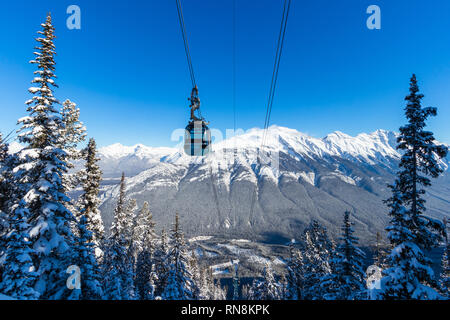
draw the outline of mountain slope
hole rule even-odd
[[[258,158],[264,131],[254,128],[246,133],[214,144],[212,154],[207,157],[188,157],[176,149],[166,148],[151,148],[140,145],[129,147],[115,145],[100,149],[101,165],[106,177],[102,192],[102,214],[107,227],[111,224],[113,210],[118,193],[117,180],[123,170],[128,175],[127,190],[129,196],[137,199],[139,204],[147,200],[158,225],[168,228],[175,213],[179,211],[183,226],[189,235],[212,234],[227,237],[243,237],[272,242],[280,242],[299,235],[304,226],[312,219],[316,219],[328,227],[333,236],[337,236],[344,211],[351,210],[356,221],[355,229],[359,237],[366,243],[373,241],[377,231],[383,231],[388,219],[382,200],[389,196],[388,183],[392,182],[400,156],[395,149],[395,133],[381,130],[368,134],[362,134],[352,137],[341,132],[335,132],[322,139],[314,138],[292,129],[274,126],[268,130],[265,148]],[[440,218],[450,215],[450,178],[447,172],[435,182],[428,195],[428,214]],[[448,158],[440,164],[448,170]]]

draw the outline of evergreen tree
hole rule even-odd
[[[152,257],[151,252],[147,250],[142,250],[138,255],[136,265],[136,278],[135,283],[136,291],[138,295],[140,300],[155,300],[156,283],[158,279],[157,274],[153,270],[154,266],[152,262]]]
[[[220,286],[220,282],[218,280],[216,281],[213,277],[211,272],[211,276],[209,278],[212,284],[213,291],[212,298],[214,300],[226,300],[226,293],[228,290],[228,289],[225,285],[225,289]]]
[[[7,176],[8,172],[7,168],[8,146],[4,140],[1,131],[0,133],[0,257],[4,252],[5,244],[5,240],[4,238],[9,228],[8,225],[8,220],[6,212],[6,203],[9,196],[10,188],[7,183]],[[0,265],[0,274],[1,272],[1,263]]]
[[[210,297],[208,297],[209,290],[204,286],[202,274],[202,270],[199,265],[197,258],[194,251],[192,251],[191,256],[188,262],[188,269],[190,274],[191,274],[193,282],[195,285],[193,289],[193,300],[206,300]]]
[[[4,257],[2,280],[0,283],[0,292],[10,296],[15,299],[23,300],[26,299],[39,299],[39,293],[34,290],[34,284],[38,275],[35,269],[32,259],[33,251],[32,244],[29,240],[30,237],[28,232],[29,226],[26,221],[27,211],[24,201],[21,202],[14,211],[14,215],[11,219],[11,230],[6,237],[6,250]]]
[[[114,220],[111,229],[110,235],[105,244],[103,263],[104,283],[104,290],[106,298],[112,300],[130,300],[135,298],[134,285],[134,260],[130,254],[130,228],[130,219],[126,204],[125,181],[124,173],[121,179],[118,202],[114,212]]]
[[[446,155],[448,150],[445,146],[436,144],[432,132],[424,130],[428,117],[437,115],[436,107],[422,108],[421,101],[424,96],[420,94],[415,74],[413,75],[410,84],[410,94],[404,99],[408,102],[405,111],[408,124],[400,128],[400,134],[397,140],[398,144],[397,148],[403,152],[400,163],[400,170],[394,183],[390,188],[393,194],[386,202],[390,210],[389,214],[391,218],[390,225],[386,228],[390,242],[394,247],[389,258],[389,268],[383,272],[385,276],[382,280],[382,286],[383,294],[386,299],[433,299],[438,297],[437,293],[430,287],[435,282],[430,260],[424,255],[423,250],[427,250],[438,245],[442,238],[440,234],[443,230],[442,223],[423,215],[426,209],[424,200],[425,188],[431,185],[429,177],[436,178],[442,173],[438,160]]]
[[[126,189],[125,176],[123,172],[121,179],[119,190],[119,196],[118,201],[116,207],[114,211],[115,219],[113,224],[111,228],[111,234],[115,234],[121,236],[124,242],[124,244],[127,250],[130,250],[133,241],[132,240],[133,232],[135,221],[135,211],[137,207],[136,201],[135,199],[127,200],[126,193]]]
[[[161,297],[162,293],[163,293],[167,283],[167,277],[169,268],[168,261],[169,245],[168,247],[167,236],[166,232],[163,228],[161,235],[159,243],[156,248],[154,255],[154,270],[157,277],[156,282],[155,297]]]
[[[157,281],[157,276],[154,270],[154,259],[156,235],[154,230],[155,224],[153,221],[148,202],[144,202],[143,206],[138,216],[134,234],[137,236],[135,240],[138,253],[136,267],[136,289],[140,299],[147,300],[153,300],[155,292],[155,284]]]
[[[440,293],[444,296],[448,298],[450,298],[450,265],[449,261],[450,253],[450,248],[447,235],[446,234],[446,238],[445,245],[441,261],[441,270],[439,282]],[[446,229],[447,224],[447,220],[445,218],[444,221],[444,225]]]
[[[86,129],[81,121],[79,120],[80,116],[80,110],[75,103],[74,103],[68,99],[63,102],[61,111],[60,112],[62,120],[64,124],[63,133],[62,131],[63,141],[62,148],[65,149],[69,159],[72,160],[78,160],[82,158],[82,153],[77,148],[79,144],[85,141],[86,137]]]
[[[286,265],[287,271],[286,281],[284,293],[284,300],[299,300],[302,298],[303,278],[303,257],[300,251],[295,248],[292,241],[289,246],[290,257]]]
[[[388,254],[387,250],[383,247],[381,233],[377,231],[377,237],[375,251],[374,264],[382,270],[386,269],[387,267],[387,258]]]
[[[279,283],[275,280],[272,269],[268,263],[263,271],[261,279],[255,279],[249,291],[249,300],[278,300],[282,299],[282,289]]]
[[[89,141],[87,148],[85,152],[86,160],[85,169],[82,177],[83,189],[83,193],[80,197],[79,205],[79,210],[81,215],[86,217],[88,230],[92,232],[92,239],[96,247],[99,247],[100,243],[104,237],[104,228],[99,208],[100,201],[98,197],[102,177],[102,173],[97,162],[100,160],[97,156],[96,142],[92,137]]]
[[[135,222],[133,228],[133,239],[134,245],[137,251],[140,252],[147,248],[151,249],[152,254],[155,249],[155,240],[157,236],[155,232],[155,224],[152,215],[150,211],[148,202],[145,200],[141,209],[136,217]],[[130,205],[133,206],[133,204]]]
[[[80,143],[85,141],[86,137],[86,130],[82,122],[79,120],[80,112],[75,103],[67,99],[62,105],[60,113],[63,124],[61,131],[61,135],[62,139],[60,148],[66,151],[66,161],[68,169],[73,169],[74,166],[73,162],[82,158],[82,152],[77,148]],[[82,172],[71,172],[65,174],[63,177],[63,183],[66,191],[74,189],[79,185]],[[76,210],[76,206],[72,205],[72,211]]]
[[[341,229],[343,233],[341,240],[342,242],[336,249],[335,257],[331,261],[332,273],[325,276],[322,280],[322,286],[326,292],[323,298],[331,300],[349,300],[360,299],[364,296],[365,284],[365,273],[363,269],[363,260],[366,254],[356,247],[359,239],[353,235],[354,231],[352,227],[353,223],[350,222],[350,212],[346,211],[344,215],[344,222]]]
[[[101,276],[99,272],[99,266],[96,259],[95,252],[96,245],[93,240],[93,232],[89,230],[89,226],[87,216],[83,215],[78,223],[79,233],[77,240],[77,258],[76,265],[80,266],[81,284],[81,289],[73,289],[71,296],[68,298],[75,300],[99,300],[103,298],[103,294],[101,286]]]
[[[199,268],[199,274],[198,279],[195,280],[199,288],[200,293],[199,295],[199,299],[204,300],[222,300],[221,295],[221,289],[216,286],[212,272],[212,268]]]
[[[239,264],[232,261],[232,265],[234,265],[233,280],[233,300],[239,300],[239,288],[240,284],[239,273]]]
[[[303,299],[310,300],[323,299],[324,292],[320,284],[322,278],[331,273],[330,261],[333,250],[333,245],[328,237],[326,228],[322,226],[314,219],[306,229],[305,229],[303,237],[303,263],[302,267],[303,279]]]
[[[171,235],[171,247],[168,256],[168,272],[166,278],[166,284],[163,292],[162,293],[162,299],[167,300],[192,300],[194,297],[196,289],[196,285],[193,280],[188,268],[188,259],[184,237],[179,225],[179,216],[177,212]]]
[[[62,180],[64,175],[67,171],[66,152],[60,148],[63,138],[61,134],[64,125],[56,106],[58,102],[54,96],[52,87],[56,87],[54,79],[55,61],[54,63],[55,47],[53,41],[55,37],[50,13],[45,23],[41,25],[43,30],[38,33],[42,36],[35,39],[39,44],[35,51],[36,58],[29,63],[37,64],[36,76],[32,82],[39,86],[28,89],[34,96],[26,102],[29,115],[17,121],[21,125],[19,140],[26,147],[17,154],[21,163],[15,168],[16,204],[24,200],[27,214],[27,219],[30,224],[30,237],[33,244],[34,254],[33,260],[38,262],[37,269],[39,276],[35,287],[43,299],[65,299],[70,293],[66,286],[66,276],[65,272],[74,257],[74,245],[73,236],[70,225],[73,220],[73,215],[67,208],[70,199],[66,196]]]
[[[3,134],[0,131],[0,166],[3,164],[6,159],[8,152],[8,145],[5,140],[4,142]]]

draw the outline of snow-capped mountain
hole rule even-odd
[[[117,180],[123,170],[127,174],[127,196],[138,199],[138,205],[147,200],[159,226],[168,228],[175,214],[179,211],[184,229],[191,235],[215,234],[244,237],[270,241],[280,241],[297,236],[311,219],[316,219],[328,227],[332,234],[338,234],[344,210],[350,210],[356,223],[355,227],[359,237],[367,243],[373,240],[377,231],[382,232],[388,220],[382,200],[390,196],[386,185],[392,181],[400,156],[395,147],[396,133],[380,130],[369,134],[363,133],[353,137],[341,132],[334,132],[321,139],[311,137],[295,130],[272,125],[266,133],[260,129],[252,129],[245,133],[213,144],[213,152],[206,157],[189,157],[176,148],[153,148],[142,145],[128,147],[117,144],[100,149],[101,166],[106,178],[102,193],[102,212],[105,223],[109,228],[118,191]],[[439,218],[450,215],[450,176],[447,172],[435,182],[428,195],[428,214]],[[447,170],[449,161],[446,159],[440,163]],[[263,138],[266,141],[260,154]]]
[[[152,148],[139,144],[130,147],[119,144],[114,144],[100,149],[99,152],[101,159],[101,165],[103,172],[105,178],[112,177],[116,177],[118,173],[125,172],[127,176],[133,176],[149,168],[156,163],[161,161],[166,156],[175,152],[175,149],[162,147],[160,148]]]

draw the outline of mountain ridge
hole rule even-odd
[[[274,242],[276,238],[284,240],[293,237],[312,219],[316,219],[328,227],[334,236],[338,236],[341,217],[345,210],[352,210],[357,229],[366,243],[378,232],[382,232],[388,220],[387,210],[382,201],[390,195],[386,186],[393,181],[401,154],[395,149],[396,133],[380,129],[370,134],[362,133],[354,137],[336,131],[323,138],[313,138],[296,130],[277,126],[268,128],[266,143],[261,154],[277,155],[276,162],[262,163],[258,155],[264,133],[262,129],[252,129],[243,134],[215,143],[211,154],[206,157],[188,157],[175,148],[157,150],[140,145],[120,149],[117,157],[102,157],[102,149],[99,150],[101,169],[115,182],[102,188],[102,211],[106,226],[111,223],[113,210],[118,193],[117,180],[123,170],[127,175],[127,192],[129,197],[137,199],[139,204],[148,200],[155,219],[163,227],[170,227],[174,213],[179,211],[184,226],[189,235],[219,234],[223,236],[245,236]],[[429,192],[429,214],[440,219],[450,213],[450,183],[447,158],[440,162],[446,171]]]

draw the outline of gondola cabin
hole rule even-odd
[[[192,156],[206,156],[210,152],[211,148],[211,134],[210,130],[205,122],[206,121],[199,120],[195,121],[190,121],[188,125],[185,130],[184,150],[187,155]]]

